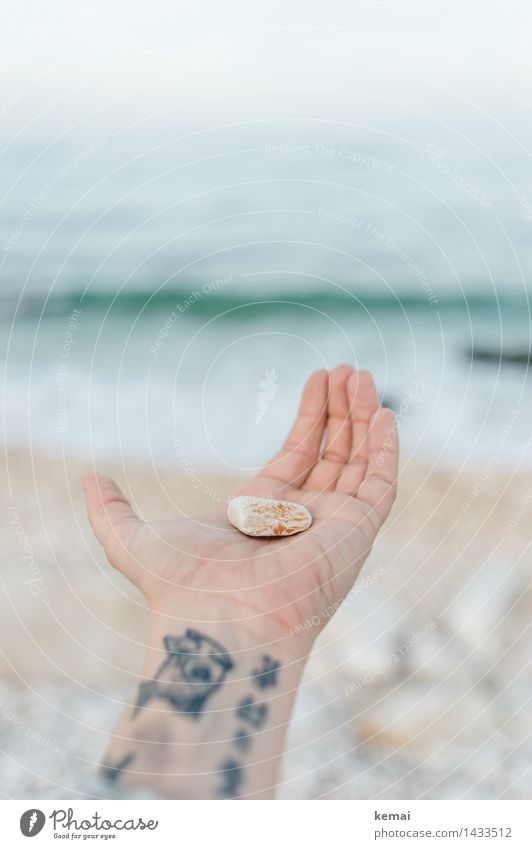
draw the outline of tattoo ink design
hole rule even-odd
[[[251,744],[251,737],[249,733],[243,729],[239,728],[236,733],[233,742],[235,747],[241,751],[247,751]]]
[[[262,667],[253,671],[252,674],[256,684],[259,689],[264,689],[275,686],[277,682],[277,674],[281,664],[268,656],[263,656],[261,659]]]
[[[113,765],[109,764],[102,765],[101,770],[102,776],[108,781],[113,783],[117,781],[125,770],[127,770],[135,758],[135,754],[131,753],[128,753]]]
[[[246,697],[238,704],[237,712],[240,719],[250,724],[253,728],[258,729],[263,723],[267,715],[267,706],[264,704],[256,703],[253,697]]]
[[[229,759],[221,765],[220,771],[223,783],[220,791],[220,795],[225,798],[235,798],[239,795],[243,779],[243,770],[240,764],[233,759]]]
[[[237,706],[237,714],[239,721],[255,730],[259,729],[266,720],[268,713],[268,708],[267,704],[255,701],[254,696],[246,696]],[[269,655],[263,655],[261,659],[259,668],[253,669],[251,674],[256,687],[263,690],[276,685],[280,663],[274,660]],[[242,766],[236,761],[230,759],[225,762],[221,769],[224,779],[222,791],[222,796],[226,798],[236,798],[239,794],[243,773]],[[232,746],[241,753],[245,753],[249,750],[252,741],[251,732],[245,727],[237,727]]]
[[[221,644],[198,632],[188,628],[184,635],[178,637],[168,635],[164,637],[164,644],[168,655],[159,668],[154,678],[140,685],[136,705],[133,711],[134,716],[152,699],[161,699],[169,702],[173,709],[196,719],[200,716],[206,701],[223,683],[228,672],[234,665],[229,654]]]

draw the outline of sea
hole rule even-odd
[[[1,153],[0,319],[4,439],[7,445],[85,456],[102,465],[106,459],[153,462],[167,467],[252,472],[278,448],[296,412],[301,389],[311,370],[346,362],[373,372],[382,399],[397,411],[404,455],[458,465],[531,464],[530,297],[532,258],[532,188],[529,154],[517,131],[504,126],[488,132],[482,120],[448,123],[419,118],[395,123],[393,132],[383,124],[306,118],[223,123],[223,115],[210,124],[203,120],[167,121],[161,126],[101,122],[56,135],[7,140]]]

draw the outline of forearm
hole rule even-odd
[[[148,652],[141,682],[124,712],[106,755],[103,771],[108,780],[143,788],[165,798],[269,798],[273,796],[288,723],[305,660],[287,653],[281,643],[263,647],[263,642],[245,630],[226,623],[199,626],[157,614],[152,618]]]

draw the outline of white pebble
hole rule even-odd
[[[312,523],[312,517],[310,513],[304,506],[288,501],[251,496],[241,496],[232,499],[228,506],[227,515],[231,524],[243,533],[250,536],[266,537],[275,536],[288,536],[308,529]]]

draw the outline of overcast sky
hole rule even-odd
[[[361,0],[281,0],[178,3],[158,0],[149,3],[127,0],[98,0],[84,5],[65,0],[51,4],[34,0],[22,0],[3,13],[2,103],[22,87],[26,106],[44,95],[60,95],[81,84],[83,97],[112,97],[129,89],[154,98],[164,96],[166,91],[185,96],[245,87],[275,86],[287,90],[304,82],[311,88],[357,84],[367,92],[407,96],[434,86],[433,97],[441,86],[469,93],[487,91],[492,100],[532,103],[531,87],[532,73],[529,46],[532,17],[529,1],[521,0],[503,4],[487,0],[411,0],[407,3]]]
[[[326,0],[223,0],[176,3],[169,0],[95,0],[91,2],[20,0],[3,14],[0,89],[0,214],[10,235],[42,185],[83,152],[83,165],[45,197],[3,269],[7,280],[18,281],[36,248],[70,207],[74,210],[73,231],[78,233],[78,213],[86,224],[121,198],[120,214],[92,229],[72,278],[113,247],[122,231],[147,218],[142,230],[110,276],[123,273],[127,259],[148,252],[163,239],[198,225],[182,242],[191,255],[245,239],[286,239],[288,225],[272,212],[267,222],[254,213],[271,207],[303,210],[307,217],[294,217],[291,239],[310,239],[309,209],[322,206],[377,222],[381,228],[420,250],[419,226],[430,225],[431,239],[448,240],[443,253],[459,257],[467,281],[485,281],[487,260],[496,280],[522,283],[522,267],[532,263],[528,202],[532,203],[531,172],[532,65],[528,58],[532,16],[530,0],[502,4],[491,0]],[[353,165],[343,158],[268,155],[268,143],[328,144],[392,162],[392,174]],[[202,229],[206,221],[251,210],[229,236],[221,224],[212,232]],[[64,256],[68,235],[62,231],[47,252],[51,269]],[[447,259],[438,273],[431,244],[426,245],[432,276],[448,281]],[[376,246],[365,238],[357,249],[370,264]],[[427,144],[443,151],[444,165],[425,156]],[[334,239],[352,246],[352,232],[336,227]],[[496,215],[488,214],[477,199],[486,195],[497,209]],[[314,218],[316,242],[322,240],[322,219]],[[356,189],[353,195],[338,188],[345,182]],[[441,170],[459,174],[454,180]]]

